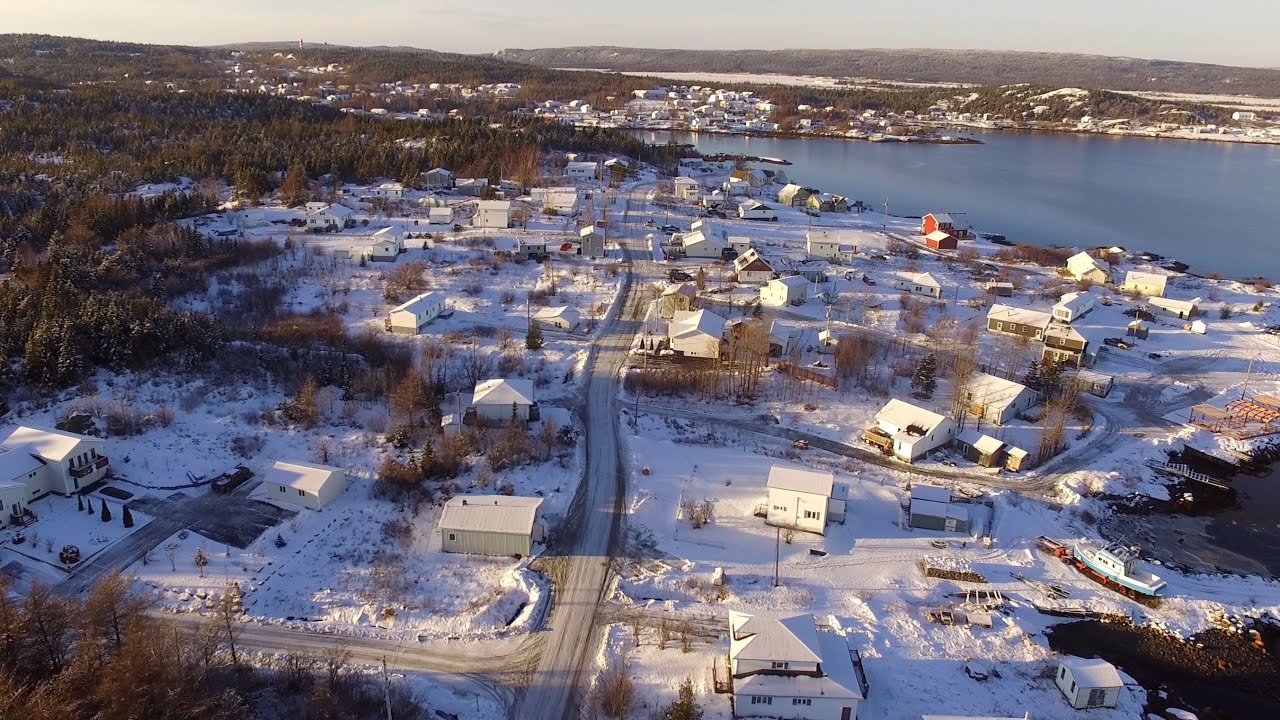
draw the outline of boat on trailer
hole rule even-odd
[[[1167,584],[1161,578],[1145,569],[1139,557],[1139,549],[1118,543],[1112,543],[1103,547],[1082,543],[1078,543],[1073,546],[1072,557],[1086,569],[1106,581],[1147,597],[1159,597]]]

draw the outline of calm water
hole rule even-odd
[[[688,142],[704,153],[735,153],[789,159],[794,165],[785,169],[789,177],[801,183],[860,200],[880,210],[887,197],[891,214],[916,215],[939,210],[965,212],[979,231],[1002,233],[1012,240],[1044,245],[1116,245],[1155,252],[1191,264],[1193,272],[1217,272],[1233,277],[1264,276],[1280,281],[1280,233],[1273,229],[1280,204],[1280,146],[1059,134],[980,133],[981,145],[892,144],[830,139],[789,139],[682,133],[643,133],[647,142]]]

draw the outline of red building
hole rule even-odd
[[[941,250],[955,250],[957,247],[957,239],[946,231],[940,230],[935,230],[925,236],[925,243],[929,248]]]
[[[970,239],[972,235],[965,213],[929,213],[922,218],[921,234],[927,236],[935,232],[941,231],[946,233],[956,240]]]

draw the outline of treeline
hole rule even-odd
[[[0,62],[14,76],[65,86],[84,82],[138,82],[148,80],[198,80],[220,76],[223,68],[206,62],[211,51],[201,48],[92,40],[68,37],[32,34],[0,34]]]
[[[146,599],[131,590],[132,580],[114,573],[99,582],[83,600],[61,598],[48,586],[36,583],[21,599],[10,594],[10,581],[0,574],[0,717],[36,720],[239,720],[248,717],[285,717],[305,720],[374,719],[384,717],[388,701],[396,718],[415,720],[426,715],[405,686],[393,682],[385,700],[382,686],[350,666],[350,653],[337,648],[320,655],[292,654],[268,660],[256,668],[244,663],[238,646],[238,592],[233,588],[219,597],[215,613],[191,633],[145,614]]]

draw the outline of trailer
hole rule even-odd
[[[211,488],[214,493],[223,494],[227,494],[232,492],[253,477],[253,472],[241,464],[234,470],[228,473],[224,473],[216,477],[211,484]]]

